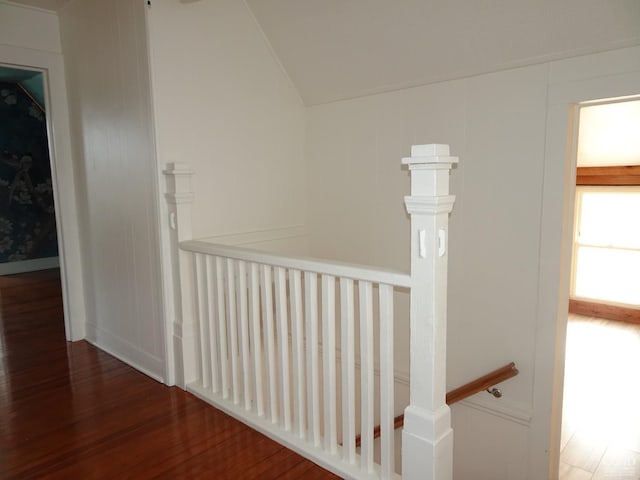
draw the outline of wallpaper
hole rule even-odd
[[[17,83],[0,82],[0,263],[56,256],[58,255],[54,209],[45,115],[41,107],[30,98]]]

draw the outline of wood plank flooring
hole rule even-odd
[[[640,480],[640,325],[617,322],[570,314],[568,323],[561,453],[559,480]]]
[[[158,383],[84,341],[72,343],[65,342],[58,270],[0,277],[0,479],[141,479],[156,478],[179,479],[300,479],[319,480],[339,478],[178,388],[171,388]]]

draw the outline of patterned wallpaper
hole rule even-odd
[[[45,116],[40,106],[27,95],[17,83],[0,82],[0,263],[56,256],[58,255],[53,198]]]

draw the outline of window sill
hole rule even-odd
[[[630,323],[640,324],[640,308],[627,307],[587,301],[574,299],[569,299],[569,313],[572,313],[581,315],[625,322]]]

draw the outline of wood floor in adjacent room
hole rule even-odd
[[[640,480],[640,325],[628,324],[574,315],[570,315],[568,325],[560,472],[560,480]]]
[[[337,479],[337,477],[181,390],[164,386],[85,342],[65,342],[58,270],[0,277],[0,479],[137,479],[156,478],[179,479]]]

